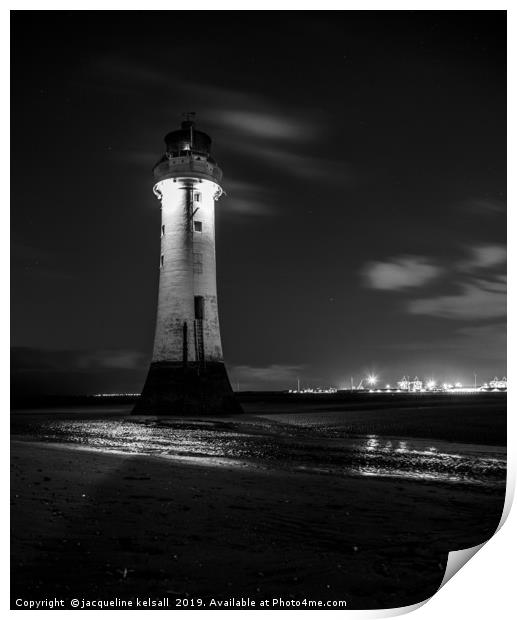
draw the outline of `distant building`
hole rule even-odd
[[[399,382],[398,380],[397,385],[398,389],[405,391],[409,391],[409,380],[405,377],[403,377]]]
[[[414,377],[412,381],[408,378],[404,377],[399,381],[397,383],[397,387],[402,391],[406,391],[413,392],[422,391],[423,387],[423,383],[418,377]]]
[[[487,384],[490,389],[507,390],[507,379],[508,378],[504,377],[500,381],[497,377],[493,377],[495,378]]]
[[[423,387],[423,382],[416,377],[410,382],[410,386],[409,390],[412,391],[422,391]]]

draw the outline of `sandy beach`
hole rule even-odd
[[[54,436],[35,437],[55,415],[16,418],[29,433],[14,435],[12,445],[12,517],[13,597],[42,598],[170,597],[171,602],[184,597],[218,598],[249,597],[257,600],[277,597],[346,600],[348,608],[396,607],[416,603],[434,594],[442,579],[449,550],[470,547],[488,539],[498,526],[504,498],[504,485],[447,482],[435,477],[413,479],[399,475],[355,474],[338,469],[328,439],[314,439],[304,426],[304,452],[310,440],[332,456],[312,458],[313,466],[305,468],[289,457],[289,466],[279,457],[271,461],[259,453],[274,438],[284,454],[296,454],[301,440],[294,426],[264,426],[264,419],[251,415],[238,422],[227,422],[225,440],[254,446],[254,458],[244,458],[235,453],[223,456],[212,446],[199,455],[192,439],[190,450],[144,454],[124,449],[125,443],[105,447],[98,433],[87,441],[56,440]],[[175,432],[196,433],[204,441],[221,433],[202,420],[172,422],[173,432],[164,421],[137,421],[116,417],[111,420],[120,435],[126,436],[125,423],[150,433]],[[91,418],[77,414],[61,416],[57,425],[78,424],[77,416],[85,418],[84,428],[95,429],[95,421],[105,425],[106,414]]]

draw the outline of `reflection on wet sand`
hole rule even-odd
[[[440,442],[440,447],[416,440],[385,440],[374,435],[366,437],[363,447],[366,463],[358,467],[357,471],[362,475],[392,477],[450,482],[459,482],[490,485],[505,484],[506,466],[506,452],[498,447],[463,444],[459,445],[448,442]]]
[[[498,447],[455,443],[444,441],[432,442],[420,439],[387,437],[373,434],[365,436],[351,436],[334,432],[330,437],[322,427],[316,432],[311,428],[274,423],[269,420],[222,421],[137,418],[131,419],[118,417],[105,419],[50,419],[32,420],[31,424],[20,427],[18,434],[24,439],[71,444],[93,450],[145,455],[191,461],[218,466],[228,465],[268,469],[301,470],[322,474],[375,476],[427,480],[438,482],[498,486],[505,484],[506,470],[506,456],[504,448]]]

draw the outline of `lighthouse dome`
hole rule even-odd
[[[177,154],[188,151],[209,156],[211,149],[211,139],[206,133],[196,130],[193,121],[188,120],[182,122],[181,129],[169,133],[165,136],[166,150],[168,154]]]

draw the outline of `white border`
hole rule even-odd
[[[513,551],[516,547],[517,518],[513,509],[503,528],[460,570],[458,574],[424,605],[414,612],[414,618],[431,620],[464,617],[474,620],[486,620],[488,615],[495,620],[509,617],[514,608],[513,591],[515,587]],[[284,2],[265,0],[258,2],[241,2],[220,0],[216,3],[200,0],[191,3],[185,2],[158,1],[143,3],[132,0],[98,2],[74,2],[74,9],[100,10],[104,9],[125,10],[165,10],[176,9],[209,10],[217,9],[232,10],[464,10],[507,10],[509,3],[480,1],[462,2],[421,2],[416,0],[409,2],[332,2],[321,0],[317,3],[304,0]],[[9,13],[4,9],[0,20],[2,53],[0,61],[3,77],[2,84],[8,84],[9,66]],[[515,447],[515,393],[510,389],[508,411],[510,488],[515,484],[515,463],[512,457]],[[6,220],[1,228],[3,238],[0,246],[2,271],[5,277],[3,291],[7,290],[8,278],[9,217],[5,200],[2,214]],[[47,10],[72,9],[70,2],[27,2],[12,0],[9,8],[17,10]],[[9,394],[8,321],[8,310],[5,303],[1,307],[5,341],[2,379],[4,383],[2,393]],[[510,37],[509,62],[515,74],[515,21],[512,10],[509,14]],[[511,234],[515,229],[515,194],[510,177],[508,230]],[[8,559],[5,553],[1,576],[4,610],[8,605]],[[9,188],[9,145],[4,139],[2,175],[4,188]],[[515,339],[514,329],[510,323],[508,332],[509,354],[508,374],[511,380],[515,376],[512,352]],[[387,609],[380,612],[367,612],[346,611],[346,617],[385,617],[391,615]],[[247,612],[231,611],[232,614],[251,614],[257,618],[263,614],[281,614],[284,620],[290,615],[300,613],[296,611]],[[2,97],[3,119],[9,129],[9,109],[8,92],[4,92]],[[515,79],[509,85],[509,109],[517,109],[514,93]],[[510,283],[509,292],[509,316],[515,316],[515,300]],[[508,251],[509,271],[512,275],[515,265],[515,256],[511,244]],[[167,611],[169,615],[179,616],[206,613],[201,611]],[[3,482],[7,482],[8,462],[8,448],[4,452]],[[225,618],[229,612],[211,611],[209,617],[215,620]],[[8,411],[7,406],[4,415],[5,430],[4,437],[8,446]],[[509,118],[509,135],[511,144],[515,144],[515,131]],[[508,170],[516,170],[515,159],[512,150]],[[310,614],[342,614],[337,611],[304,612]],[[115,612],[123,618],[138,611]],[[2,534],[8,538],[7,523],[2,523]],[[59,619],[75,612],[59,611]],[[57,613],[52,611],[42,611],[45,615]],[[6,505],[3,514],[8,514]]]

